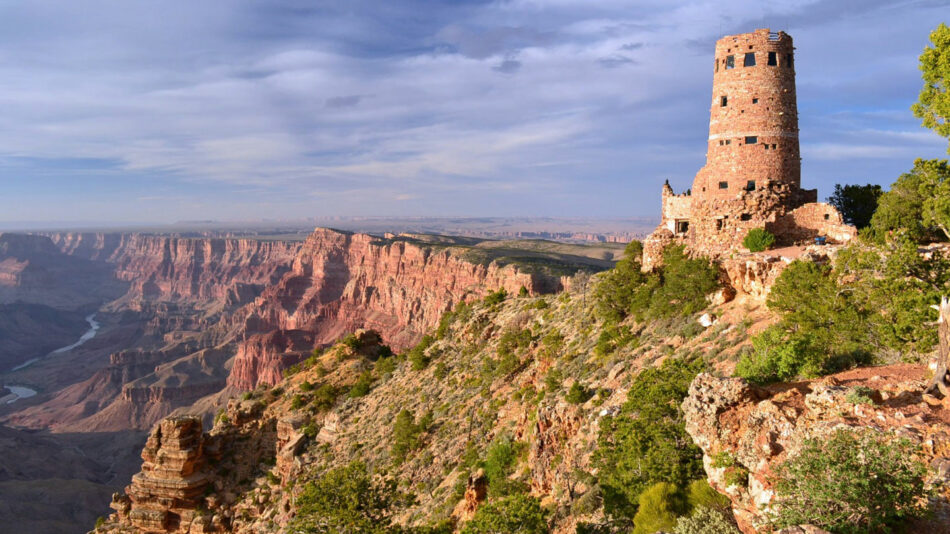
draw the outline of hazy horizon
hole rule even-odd
[[[945,139],[921,127],[909,110],[922,84],[916,61],[934,27],[946,17],[950,1],[804,1],[770,5],[748,1],[682,3],[560,0],[350,2],[346,3],[289,1],[233,4],[223,2],[140,4],[107,1],[30,3],[0,6],[0,99],[6,106],[0,121],[0,229],[22,224],[91,226],[168,224],[184,220],[294,220],[317,216],[407,216],[658,217],[660,185],[668,178],[677,191],[688,188],[705,159],[714,42],[719,36],[768,27],[789,32],[795,40],[804,188],[818,188],[822,201],[837,183],[890,183],[917,158],[947,158]]]

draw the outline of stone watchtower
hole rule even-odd
[[[817,190],[801,190],[801,164],[795,82],[794,48],[791,36],[785,33],[761,29],[751,33],[724,37],[716,43],[713,70],[713,85],[706,165],[696,174],[691,191],[677,196],[667,182],[662,191],[663,217],[660,227],[645,241],[644,267],[650,267],[658,262],[663,247],[672,242],[683,242],[692,253],[718,257],[741,248],[746,233],[753,228],[765,228],[776,234],[781,245],[810,240],[817,235],[826,235],[832,240],[847,240],[854,230],[844,225],[838,212],[832,206],[817,203]],[[794,215],[806,205],[811,208]]]

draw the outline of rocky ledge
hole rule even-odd
[[[895,365],[854,370],[816,380],[757,388],[738,378],[720,378],[704,373],[696,377],[683,404],[687,431],[703,452],[703,460],[709,483],[732,500],[733,511],[744,533],[768,531],[768,518],[775,505],[775,494],[773,486],[774,468],[799,451],[805,440],[826,436],[840,428],[870,428],[905,438],[920,446],[922,459],[931,465],[930,482],[941,487],[950,473],[950,405],[922,394],[928,373],[927,367],[916,365]],[[945,489],[934,504],[939,525],[947,525],[947,493]],[[847,398],[860,385],[874,391],[871,403],[853,403]],[[726,452],[736,463],[731,467],[715,467],[714,457]],[[928,523],[923,531],[941,533]],[[737,472],[749,475],[743,480],[735,476]]]

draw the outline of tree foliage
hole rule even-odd
[[[948,237],[950,226],[950,170],[946,160],[929,160],[917,159],[909,172],[902,174],[889,190],[880,197],[878,207],[871,220],[871,234],[879,244],[884,242],[888,236],[896,232],[903,232],[909,237],[919,242],[929,241],[942,237]]]
[[[392,435],[392,443],[390,453],[393,460],[397,465],[402,463],[411,451],[415,450],[419,445],[419,438],[423,431],[420,425],[416,424],[414,415],[409,409],[403,409],[397,416],[394,423]]]
[[[840,212],[845,222],[859,229],[869,226],[873,215],[877,208],[879,199],[883,193],[881,186],[876,184],[856,185],[850,184],[844,185],[836,184],[833,194],[828,198],[828,202]]]
[[[374,482],[362,462],[354,462],[346,466],[335,468],[306,485],[296,502],[296,516],[287,531],[295,533],[345,534],[388,534],[391,530],[391,516],[398,500],[395,484],[391,482]]]
[[[774,284],[768,299],[769,308],[779,313],[780,321],[752,339],[752,348],[742,355],[736,369],[737,374],[754,382],[764,383],[789,380],[798,377],[812,377],[839,371],[854,365],[867,363],[876,358],[893,361],[896,357],[913,362],[931,350],[936,342],[935,311],[930,308],[950,289],[950,261],[938,250],[926,255],[920,254],[915,240],[910,238],[904,229],[899,229],[879,244],[858,242],[838,252],[833,265],[797,260],[789,265]]]
[[[655,483],[666,482],[682,488],[702,474],[701,452],[686,433],[680,406],[688,391],[689,383],[704,366],[701,361],[691,362],[669,359],[661,367],[643,370],[633,381],[626,402],[616,416],[607,416],[601,419],[595,462],[599,470],[599,483],[603,491],[605,508],[612,516],[630,519],[636,514],[640,494]]]
[[[760,252],[770,249],[774,244],[776,239],[774,234],[763,228],[751,228],[743,239],[743,246],[747,248],[750,252]]]
[[[915,116],[922,119],[922,124],[926,127],[932,129],[942,136],[950,139],[950,28],[942,22],[930,35],[931,46],[926,47],[919,59],[924,85],[919,95],[918,102],[911,107]],[[950,144],[947,151],[950,153]]]
[[[807,439],[799,453],[777,468],[776,486],[778,507],[776,522],[782,526],[810,524],[838,533],[888,532],[902,520],[919,515],[922,511],[922,502],[927,494],[924,483],[926,467],[915,458],[914,449],[906,439],[892,439],[870,429],[855,431],[838,429],[830,437]]]
[[[479,508],[472,519],[462,529],[461,534],[505,534],[509,533],[528,534],[545,534],[549,532],[546,515],[539,502],[536,498],[520,494],[515,494],[496,501],[491,501]]]
[[[639,320],[663,318],[694,314],[709,305],[705,297],[719,286],[719,269],[704,258],[691,258],[686,255],[684,247],[680,245],[671,245],[664,250],[662,267],[647,273],[641,271],[640,255],[635,252],[643,248],[637,241],[628,245],[624,259],[619,261],[613,269],[604,274],[595,291],[598,316],[607,323],[616,323],[631,315]]]
[[[633,520],[634,524],[633,534],[652,534],[658,531],[669,530],[676,526],[678,516],[685,514],[687,510],[687,505],[678,488],[672,484],[665,482],[661,482],[652,486],[640,495],[638,501],[638,510]]]

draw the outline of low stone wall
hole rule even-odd
[[[781,245],[787,245],[805,242],[812,242],[816,236],[825,236],[829,243],[841,244],[846,243],[856,236],[857,232],[855,228],[844,223],[842,216],[831,204],[814,202],[805,204],[767,224],[766,228],[771,232],[776,235]]]

